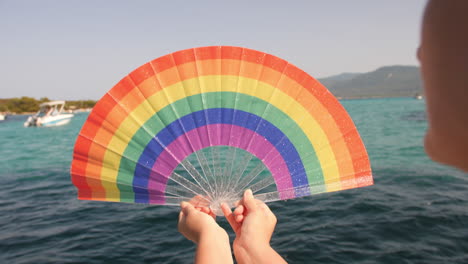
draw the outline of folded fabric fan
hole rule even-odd
[[[183,201],[196,200],[199,206],[209,206],[218,214],[221,201],[231,204],[239,199],[247,188],[252,189],[256,198],[267,202],[372,185],[373,181],[369,160],[363,143],[350,117],[334,96],[320,83],[300,69],[277,57],[257,51],[236,47],[217,46],[188,49],[164,56],[143,65],[125,77],[99,100],[84,125],[76,141],[71,169],[72,182],[78,189],[78,199],[90,200],[176,205]]]

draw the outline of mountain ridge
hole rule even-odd
[[[319,78],[318,81],[328,88],[335,96],[342,98],[356,98],[379,97],[410,97],[423,93],[419,67],[415,66],[396,65],[384,66],[370,72],[362,73],[343,73],[323,78]]]

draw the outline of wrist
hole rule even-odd
[[[254,243],[247,245],[244,244],[240,245],[233,244],[233,252],[235,256],[237,261],[242,264],[247,263],[259,263],[258,261],[262,259],[262,256],[267,256],[272,252],[270,251],[274,251],[268,243],[261,243],[253,244]]]
[[[269,248],[271,248],[269,241],[258,240],[252,239],[247,240],[243,239],[236,239],[233,245],[234,249],[239,249],[249,253],[254,253],[259,252],[268,251]]]
[[[239,264],[269,264],[273,263],[277,264],[281,264],[288,263],[269,245],[265,245],[260,247],[252,247],[247,249],[241,248],[234,249],[234,254],[236,259]]]
[[[199,239],[197,243],[197,251],[195,259],[195,263],[233,263],[231,250],[229,240],[229,236],[223,229],[219,228],[219,230],[213,229],[207,230],[201,233]]]
[[[194,241],[198,244],[204,242],[218,242],[222,243],[227,241],[228,244],[229,242],[229,237],[225,230],[219,227],[215,227],[206,230],[200,233],[200,236],[198,237],[198,241]]]

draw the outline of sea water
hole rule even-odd
[[[468,174],[432,162],[424,153],[423,138],[427,125],[424,101],[405,98],[392,99],[342,100],[358,128],[369,153],[375,181],[375,186],[270,203],[270,207],[279,219],[271,244],[289,263],[468,263]],[[75,140],[87,114],[77,114],[67,126],[52,128],[23,128],[26,116],[10,116],[8,120],[0,124],[0,263],[192,263],[195,250],[194,245],[177,232],[178,208],[174,207],[87,201],[76,200],[76,190],[70,180],[69,170]],[[219,223],[233,235],[225,219],[218,218]]]

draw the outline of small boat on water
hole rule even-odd
[[[4,121],[7,117],[7,114],[1,113],[0,114],[0,121]]]
[[[65,101],[50,101],[52,102],[47,102],[40,105],[39,111],[34,115],[30,116],[24,124],[25,127],[38,126],[46,127],[59,126],[64,125],[69,123],[74,115],[72,114],[64,113]]]

